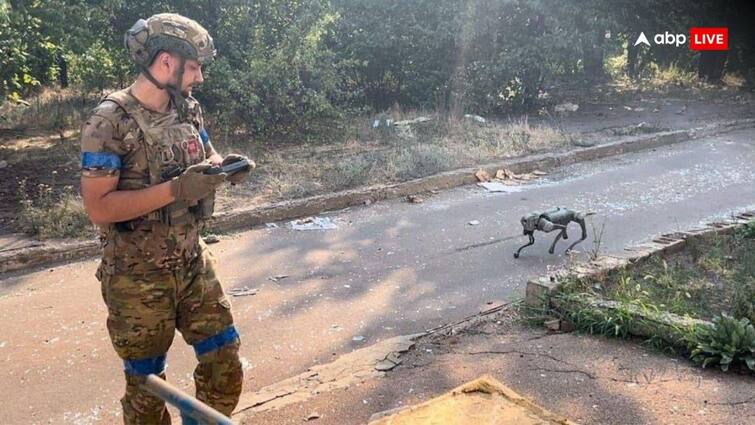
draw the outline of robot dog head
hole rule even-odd
[[[523,227],[523,234],[526,235],[530,234],[534,234],[534,232],[537,228],[538,220],[539,222],[540,215],[536,213],[533,213],[528,215],[521,218],[521,223]]]

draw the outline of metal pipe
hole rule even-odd
[[[148,390],[168,403],[179,409],[183,415],[191,417],[203,424],[216,425],[236,425],[231,419],[209,406],[168,383],[157,375],[151,374],[146,377],[145,386]]]

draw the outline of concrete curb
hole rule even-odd
[[[252,208],[244,208],[218,214],[210,221],[209,226],[212,231],[224,232],[246,228],[265,223],[301,217],[363,204],[367,201],[374,202],[401,197],[431,190],[441,190],[476,183],[475,172],[483,168],[493,176],[498,169],[507,168],[516,173],[524,173],[535,170],[547,171],[562,166],[628,153],[640,151],[737,130],[755,125],[755,119],[749,118],[716,123],[690,129],[669,131],[629,137],[601,145],[576,149],[565,152],[556,152],[503,160],[474,167],[459,169],[415,180],[393,184],[378,185],[271,204]],[[0,255],[0,273],[23,270],[96,256],[100,250],[98,241],[78,241],[62,243],[51,246],[31,247]]]
[[[571,277],[597,282],[604,280],[608,275],[629,267],[637,266],[654,256],[667,256],[681,252],[688,244],[715,234],[728,235],[751,220],[755,220],[755,211],[749,211],[737,215],[729,220],[710,223],[702,228],[662,235],[656,238],[651,243],[625,249],[629,253],[624,257],[613,257],[607,256],[580,266],[565,275],[542,277],[528,281],[526,288],[525,305],[532,308],[553,310],[563,314],[573,313],[587,307],[607,311],[621,311],[640,320],[628,329],[630,334],[643,338],[659,337],[676,346],[683,340],[681,330],[699,326],[711,326],[712,322],[680,316],[664,311],[645,310],[635,306],[604,299],[596,296],[570,297],[560,297],[556,296],[564,278]],[[560,321],[556,329],[572,328],[571,324]]]

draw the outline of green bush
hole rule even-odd
[[[71,82],[80,88],[84,94],[89,94],[94,93],[99,97],[106,89],[117,88],[122,81],[129,68],[115,58],[119,54],[106,47],[103,40],[96,40],[82,54],[68,54],[67,56],[70,69],[70,74]],[[120,45],[116,48],[120,49]]]
[[[339,85],[342,79],[338,62],[333,53],[325,43],[339,17],[324,0],[289,0],[241,5],[222,10],[216,34],[219,54],[217,61],[208,67],[205,85],[196,93],[216,118],[215,128],[227,130],[223,137],[232,142],[236,137],[234,133],[238,131],[257,137],[268,138],[275,137],[284,141],[312,138],[323,132],[323,123],[340,118],[341,110],[334,105],[344,95]]]
[[[712,327],[697,328],[690,340],[691,359],[705,367],[712,365],[718,365],[723,371],[727,371],[732,365],[745,364],[750,370],[755,371],[755,328],[747,318],[737,319],[725,315],[714,318]]]

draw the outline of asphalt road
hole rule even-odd
[[[658,234],[688,228],[755,207],[755,128],[635,154],[566,167],[508,193],[490,193],[475,185],[439,193],[420,204],[392,201],[324,215],[338,224],[338,230],[295,231],[285,223],[226,236],[211,248],[217,259],[219,276],[227,289],[243,287],[260,288],[255,296],[233,297],[235,318],[242,337],[242,351],[246,372],[245,391],[251,391],[296,374],[313,365],[330,361],[336,356],[391,336],[418,332],[459,319],[496,304],[522,296],[527,278],[564,264],[566,243],[561,241],[554,256],[546,253],[554,234],[541,236],[517,261],[511,253],[525,241],[518,221],[522,215],[558,205],[595,213],[587,227],[603,228],[601,251],[608,254],[651,239]],[[115,423],[122,389],[121,363],[111,348],[105,327],[106,312],[94,274],[97,262],[91,260],[0,280],[0,362],[0,424],[54,423]],[[193,351],[177,336],[169,356],[168,378],[183,388],[192,387]],[[594,248],[592,228],[588,239],[578,247],[582,256]],[[579,235],[576,227],[570,228],[570,242]]]

